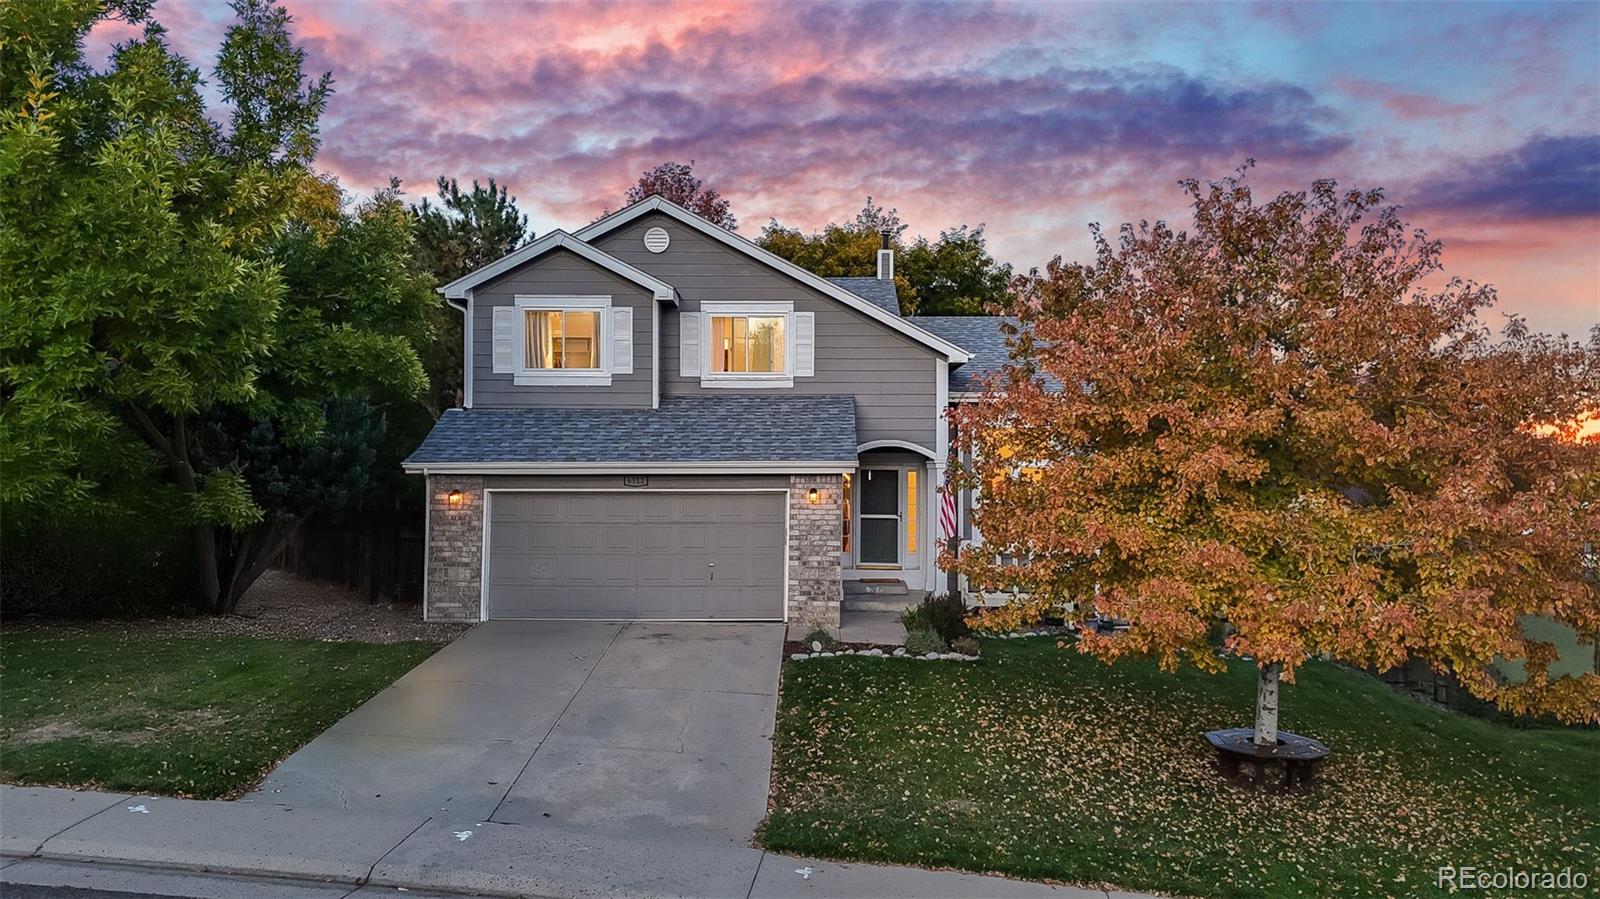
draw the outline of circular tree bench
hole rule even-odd
[[[1224,774],[1236,782],[1249,785],[1279,788],[1288,791],[1306,792],[1311,788],[1318,765],[1329,753],[1328,748],[1317,740],[1281,731],[1276,746],[1257,746],[1254,741],[1254,730],[1250,728],[1234,728],[1207,732],[1204,739],[1217,751],[1219,765]],[[1282,777],[1269,780],[1269,771],[1281,767]]]

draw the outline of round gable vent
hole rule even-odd
[[[658,254],[664,252],[670,244],[670,236],[664,228],[658,227],[652,227],[645,232],[643,239],[645,247],[649,252]]]

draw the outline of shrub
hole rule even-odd
[[[970,656],[978,655],[980,651],[980,646],[978,641],[975,637],[969,636],[964,636],[951,641],[951,647],[953,651]]]
[[[810,632],[803,638],[803,642],[808,648],[814,643],[820,643],[824,651],[831,650],[840,646],[839,641],[827,630],[823,628],[817,628]]]
[[[190,611],[196,594],[192,544],[186,532],[148,519],[144,526],[118,520],[123,526],[37,525],[7,526],[3,538],[4,552],[0,554],[0,605],[7,620],[30,616],[53,618],[117,618]]]
[[[909,654],[919,656],[932,652],[941,653],[947,651],[948,647],[944,639],[936,632],[930,629],[908,630],[905,647]]]
[[[972,632],[966,621],[967,609],[961,597],[948,594],[934,594],[926,597],[917,605],[902,612],[901,620],[908,632],[919,630],[932,630],[947,642],[967,636]]]

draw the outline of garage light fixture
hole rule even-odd
[[[458,490],[453,490],[448,493],[446,498],[448,506],[452,509],[457,509],[461,508],[464,502],[464,495],[462,491]]]
[[[806,497],[809,504],[818,504],[821,500],[821,495],[819,489],[813,486],[808,490]]]

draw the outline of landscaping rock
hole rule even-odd
[[[811,649],[813,653],[820,653],[823,649],[822,645],[820,641],[813,641],[811,644]]]
[[[790,657],[792,661],[800,661],[804,660],[808,657],[806,653],[793,653]]]
[[[929,660],[936,660],[940,658],[939,654],[934,652],[930,652],[923,656],[924,659]]]
[[[905,655],[906,651],[904,647],[898,647],[893,650],[893,656],[897,657],[901,657]]]

